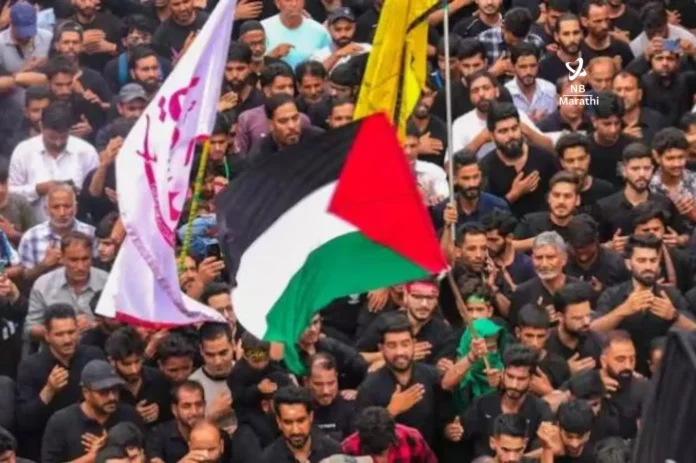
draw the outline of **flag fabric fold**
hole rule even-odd
[[[354,115],[356,120],[378,112],[383,112],[389,115],[398,129],[399,137],[403,139],[406,129],[407,121],[419,99],[427,77],[427,38],[428,32],[427,13],[439,4],[437,0],[385,0],[375,34],[372,50],[368,59],[367,65]]]
[[[188,190],[190,174],[196,145],[209,137],[213,127],[230,40],[236,0],[221,0],[188,50],[152,100],[126,139],[116,161],[117,192],[121,219],[127,234],[97,308],[97,313],[108,316],[116,316],[134,323],[156,326],[178,326],[207,320],[224,321],[214,310],[187,297],[180,291],[175,254],[175,230],[180,218]]]
[[[294,346],[314,314],[335,298],[413,280],[443,271],[447,266],[429,217],[393,128],[381,113],[325,134],[309,143],[302,143],[267,157],[253,165],[217,197],[217,219],[221,245],[229,272],[237,285],[231,295],[238,320],[247,331],[261,339],[285,343],[285,361],[294,372],[303,372],[303,367]]]

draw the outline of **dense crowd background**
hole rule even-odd
[[[239,0],[227,60],[197,216],[184,212],[177,238],[182,242],[190,220],[194,237],[180,271],[181,290],[223,314],[228,321],[166,330],[129,326],[93,312],[125,233],[119,220],[114,162],[131,127],[193,40],[217,2],[212,0],[0,0],[0,462],[236,462],[373,461],[377,463],[434,462],[629,462],[653,375],[660,367],[666,337],[672,330],[695,330],[696,115],[692,111],[696,89],[696,4],[690,1],[648,2],[641,0],[449,0],[449,8],[428,15],[428,78],[403,140],[404,150],[452,269],[447,279],[418,281],[337,299],[315,316],[297,344],[308,370],[292,374],[268,343],[253,338],[237,321],[215,225],[215,195],[261,158],[350,123],[384,0]],[[450,67],[453,119],[451,151],[446,123],[445,67]],[[450,14],[449,63],[444,56],[443,14]],[[450,195],[447,172],[453,170],[454,196]]]

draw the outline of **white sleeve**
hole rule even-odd
[[[10,192],[18,194],[22,196],[32,203],[39,199],[39,195],[36,190],[36,185],[29,183],[28,168],[30,167],[27,164],[30,153],[27,149],[31,147],[25,142],[17,146],[11,156],[8,183]]]

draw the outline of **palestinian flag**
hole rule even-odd
[[[261,339],[286,343],[285,362],[295,371],[303,371],[293,346],[314,314],[336,298],[425,277],[443,271],[447,265],[420,193],[394,130],[383,114],[377,114],[263,158],[240,175],[217,199],[217,219],[221,246],[231,278],[236,286],[232,293],[233,303],[239,321],[246,330]]]

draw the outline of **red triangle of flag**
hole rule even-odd
[[[328,210],[355,226],[370,239],[390,249],[432,273],[438,273],[446,269],[447,264],[440,247],[435,231],[412,172],[394,129],[382,113],[363,119],[339,178],[337,187]]]

